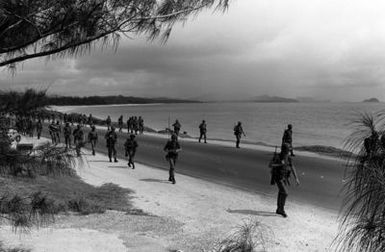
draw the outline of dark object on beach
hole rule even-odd
[[[289,146],[289,148],[291,156],[295,156],[293,152],[292,139],[292,125],[290,124],[288,124],[287,128],[284,132],[282,139],[282,147],[284,144],[288,144]]]
[[[207,125],[204,119],[201,124],[199,126],[200,135],[199,139],[199,143],[200,143],[202,138],[204,139],[204,143],[207,143],[206,139],[207,140],[206,134],[207,132]]]
[[[181,150],[180,143],[179,145],[178,139],[176,134],[172,134],[171,136],[171,140],[168,140],[164,148],[164,151],[168,153],[166,155],[165,157],[167,161],[168,161],[170,166],[169,171],[169,178],[168,180],[174,184],[176,183],[175,176],[175,172],[174,174],[175,169],[176,161],[178,157],[178,154]]]
[[[246,137],[246,136],[242,127],[242,123],[239,121],[236,126],[235,126],[233,130],[234,130],[234,134],[236,138],[236,148],[240,148],[239,146],[242,134],[243,135]]]
[[[279,160],[275,160],[268,165],[272,168],[272,173],[271,184],[276,184],[279,190],[277,200],[277,208],[276,213],[286,218],[287,216],[284,207],[285,207],[286,199],[288,195],[288,190],[287,188],[290,184],[289,179],[291,174],[293,174],[297,185],[300,183],[297,174],[296,170],[293,164],[292,159],[289,155],[289,151],[290,149],[288,144],[283,144],[281,148],[281,152],[278,156]]]
[[[73,131],[74,141],[75,146],[77,155],[79,157],[81,153],[81,148],[84,147],[84,133],[80,125],[81,124],[78,124],[76,129]]]
[[[178,118],[172,126],[174,127],[174,132],[176,135],[177,136],[178,136],[181,128],[181,125],[179,121],[178,122]]]
[[[124,144],[125,150],[125,156],[129,158],[128,163],[128,165],[130,168],[132,164],[132,169],[135,169],[134,159],[138,145],[136,141],[135,140],[135,135],[131,133],[130,138],[128,138]]]
[[[88,135],[88,141],[91,145],[92,153],[92,155],[95,155],[95,149],[98,139],[98,135],[96,131],[96,128],[93,124],[91,127],[91,130]]]
[[[116,159],[117,152],[115,146],[115,145],[117,141],[117,134],[115,131],[115,127],[111,125],[111,129],[107,131],[106,135],[105,133],[106,144],[107,150],[108,148],[108,153],[109,161],[112,162],[112,157],[114,157],[114,162],[118,162],[117,157]]]

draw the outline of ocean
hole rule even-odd
[[[113,121],[117,121],[119,116],[123,115],[125,122],[129,116],[143,116],[146,125],[156,130],[161,130],[172,125],[177,118],[182,125],[181,132],[185,131],[194,138],[199,136],[198,126],[202,120],[206,120],[208,130],[207,135],[208,139],[234,140],[233,128],[238,121],[242,122],[246,137],[242,140],[250,143],[272,145],[280,145],[283,132],[289,123],[293,125],[293,143],[294,147],[314,145],[329,146],[342,148],[344,139],[351,133],[352,120],[357,119],[362,112],[377,112],[384,109],[384,103],[198,103],[188,104],[158,104],[136,105],[77,106],[54,107],[59,111],[69,113],[73,112],[86,114],[103,119],[110,115]]]

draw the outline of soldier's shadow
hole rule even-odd
[[[167,180],[165,180],[155,179],[149,178],[147,179],[140,179],[140,181],[149,182],[166,183],[168,184],[171,183]]]
[[[234,213],[248,215],[253,215],[267,217],[278,217],[280,216],[275,213],[276,212],[260,211],[251,210],[241,209],[234,210],[230,209],[225,210],[229,213]]]

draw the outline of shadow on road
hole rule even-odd
[[[149,182],[166,183],[169,184],[170,182],[166,180],[154,179],[148,178],[150,179],[140,179],[140,181]]]
[[[231,213],[235,213],[247,215],[254,215],[268,217],[280,217],[274,212],[263,211],[247,210],[235,210],[227,209],[227,212]]]

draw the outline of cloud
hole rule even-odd
[[[222,13],[207,11],[184,23],[176,25],[167,44],[163,46],[156,42],[150,43],[143,38],[122,39],[117,53],[110,50],[96,51],[81,58],[50,61],[34,60],[24,64],[24,68],[20,70],[14,78],[5,72],[0,73],[1,87],[6,88],[46,85],[50,85],[50,92],[69,95],[117,94],[151,96],[230,98],[236,99],[265,94],[293,97],[300,96],[321,96],[325,99],[361,100],[367,96],[384,94],[385,72],[385,34],[383,30],[385,23],[385,17],[382,13],[385,3],[375,0],[369,4],[358,0],[296,0],[292,1],[274,0],[240,0],[233,1],[228,12]]]

